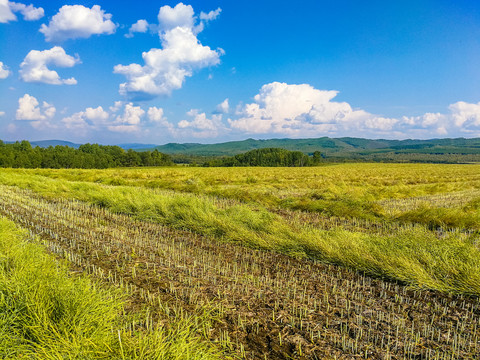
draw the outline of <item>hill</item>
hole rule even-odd
[[[320,151],[325,155],[331,157],[338,157],[355,158],[369,156],[375,157],[380,154],[398,155],[403,154],[425,154],[444,155],[449,154],[480,155],[480,138],[468,139],[463,138],[419,140],[409,139],[405,140],[367,139],[346,137],[338,138],[321,137],[312,139],[277,139],[259,140],[249,139],[241,141],[233,141],[215,144],[199,144],[191,143],[185,144],[171,143],[155,147],[158,151],[168,154],[176,154],[206,156],[232,156],[255,149],[272,148],[280,148],[292,151],[300,151],[307,154],[311,154],[316,151]]]
[[[341,148],[342,144],[335,139],[325,137],[313,139],[274,139],[262,140],[248,139],[241,141],[235,141],[213,144],[197,144],[193,143],[183,144],[171,143],[155,147],[159,151],[170,154],[178,154],[208,156],[232,156],[252,150],[266,148],[280,148],[293,151],[301,151],[305,153],[312,152],[312,153],[320,148]]]
[[[47,148],[50,146],[54,146],[52,147],[59,146],[68,146],[77,149],[81,145],[67,141],[57,140],[41,140],[39,141],[32,141],[30,142],[32,146],[33,147],[38,146],[42,148]]]

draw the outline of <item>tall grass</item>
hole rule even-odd
[[[466,223],[470,228],[478,229],[478,215],[467,209],[460,208],[455,212],[450,211],[438,221],[438,211],[410,213],[415,210],[420,200],[426,200],[431,208],[451,207],[446,202],[460,202],[459,196],[467,200],[473,197],[480,198],[480,165],[401,164],[339,164],[330,166],[307,168],[156,168],[128,169],[86,170],[69,170],[33,169],[25,170],[25,174],[37,175],[70,181],[79,181],[118,186],[129,186],[167,190],[232,199],[246,203],[256,203],[271,209],[280,208],[307,211],[331,216],[367,219],[381,219],[440,226],[463,227]],[[399,200],[395,203],[402,205],[392,212],[391,205],[384,207],[386,200]],[[22,170],[3,170],[17,173]],[[404,211],[410,214],[402,217]]]
[[[104,207],[114,212],[128,214],[141,219],[146,219],[178,228],[186,229],[224,241],[233,241],[248,245],[342,265],[373,275],[403,281],[417,288],[427,288],[456,293],[480,294],[480,249],[477,241],[459,232],[439,237],[433,232],[422,226],[411,227],[405,230],[393,228],[390,234],[364,233],[344,230],[340,227],[332,230],[325,230],[301,223],[290,222],[258,205],[242,204],[210,197],[127,186],[106,186],[100,184],[59,180],[32,175],[26,176],[15,173],[0,173],[0,182],[30,189],[44,196],[74,198]]]
[[[28,241],[29,235],[15,226],[12,222],[0,218],[0,358],[9,359],[25,358],[40,359],[210,359],[219,358],[218,354],[200,341],[193,331],[191,324],[186,321],[179,321],[166,328],[157,328],[150,331],[131,332],[126,330],[126,325],[131,319],[124,311],[125,300],[120,293],[110,288],[102,288],[86,277],[71,277],[65,265],[56,261],[51,255],[45,253],[41,245]]]

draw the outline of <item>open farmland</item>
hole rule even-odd
[[[1,170],[0,175],[0,214],[38,235],[46,248],[58,257],[66,259],[72,270],[88,273],[107,287],[119,289],[127,298],[129,312],[142,314],[141,319],[122,325],[125,331],[145,333],[183,321],[188,322],[207,346],[211,346],[210,356],[256,359],[323,358],[420,359],[475,359],[480,350],[480,306],[478,299],[480,292],[480,165],[346,164],[311,168],[182,168],[83,170]]]

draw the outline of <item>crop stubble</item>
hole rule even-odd
[[[339,267],[296,259],[276,253],[250,249],[152,223],[113,213],[85,203],[63,199],[47,200],[29,191],[1,185],[0,198],[0,213],[39,235],[49,249],[97,277],[121,287],[130,295],[132,309],[145,303],[150,309],[150,317],[141,323],[131,325],[147,328],[157,322],[168,326],[169,316],[189,316],[209,312],[212,322],[203,326],[203,336],[223,347],[225,352],[250,359],[328,358],[349,359],[360,358],[383,359],[473,359],[480,350],[479,324],[480,308],[477,299],[461,296],[449,296],[435,292],[410,290],[402,285],[371,278]]]

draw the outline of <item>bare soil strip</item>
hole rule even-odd
[[[212,324],[204,324],[204,337],[223,346],[226,353],[249,359],[327,359],[476,359],[480,351],[480,305],[478,299],[426,291],[415,291],[398,284],[370,278],[339,267],[295,259],[284,255],[223,243],[188,232],[171,229],[154,223],[140,221],[80,202],[63,200],[46,200],[32,192],[0,185],[0,213],[40,236],[48,248],[82,269],[125,290],[130,296],[133,308],[145,304],[150,307],[151,318],[138,325],[147,327],[155,323],[168,325],[168,316],[187,316],[206,311],[210,312]]]

